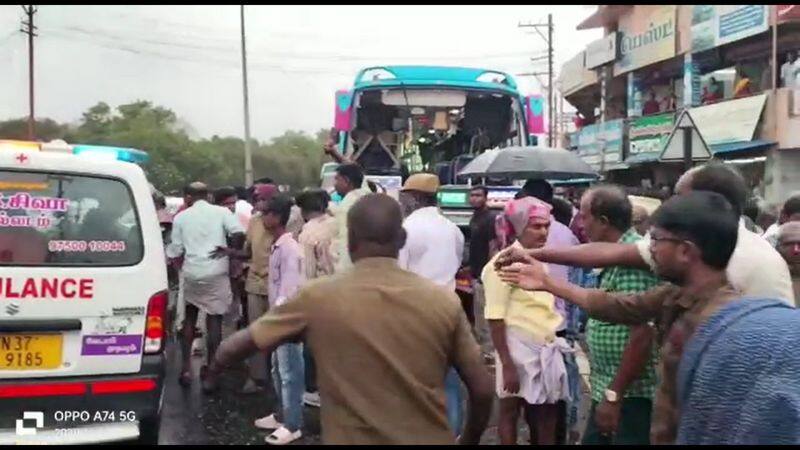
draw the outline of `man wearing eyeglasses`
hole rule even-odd
[[[555,279],[547,274],[542,263],[532,259],[524,263],[515,263],[502,270],[501,277],[504,281],[527,290],[544,290],[584,309],[590,317],[611,323],[634,325],[653,323],[657,331],[657,341],[661,347],[660,382],[656,391],[650,437],[652,444],[671,444],[675,442],[680,412],[676,399],[677,371],[685,345],[700,325],[724,305],[741,297],[741,293],[730,284],[725,272],[737,243],[739,224],[739,213],[718,193],[698,191],[674,197],[662,205],[653,216],[649,244],[649,251],[656,267],[656,274],[670,283],[639,294],[612,293],[597,289],[586,289]]]

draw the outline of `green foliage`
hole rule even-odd
[[[63,139],[70,143],[109,145],[137,148],[149,152],[150,160],[144,167],[151,182],[163,192],[180,189],[187,183],[198,180],[208,183],[212,186],[233,185],[244,185],[244,140],[237,137],[220,137],[216,135],[209,139],[192,140],[178,124],[178,118],[174,112],[146,101],[138,101],[112,109],[108,104],[101,102],[91,107],[83,115],[79,126],[71,128],[49,119],[37,120],[36,131],[39,140]],[[321,130],[312,136],[300,131],[290,130],[268,142],[252,141],[254,178],[269,176],[278,183],[290,185],[294,191],[307,186],[318,186],[320,169],[325,159],[321,147],[327,136],[327,130]],[[0,139],[27,139],[27,122],[24,118],[0,122]]]

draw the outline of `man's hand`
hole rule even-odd
[[[531,262],[526,264],[520,263],[515,263],[501,270],[499,274],[500,278],[505,282],[520,288],[531,291],[544,290],[549,276],[546,273],[544,264],[535,260],[531,260]]]
[[[210,252],[209,256],[213,259],[218,259],[232,255],[233,251],[232,249],[226,247],[218,246],[216,249],[211,252]]]
[[[616,433],[618,428],[621,414],[621,402],[611,402],[604,400],[596,407],[594,420],[597,428],[600,433],[610,435]]]
[[[519,376],[516,367],[512,364],[503,364],[502,371],[503,380],[503,384],[505,391],[511,394],[515,394],[520,391],[520,387]]]
[[[495,262],[495,268],[499,270],[512,264],[520,262],[525,263],[530,263],[533,259],[530,254],[530,251],[519,247],[512,246],[500,252]]]

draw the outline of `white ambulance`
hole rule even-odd
[[[166,333],[167,280],[164,251],[157,215],[143,170],[135,163],[146,157],[145,152],[121,148],[12,141],[0,141],[0,444],[82,443],[138,440],[142,442],[157,443],[164,383]]]

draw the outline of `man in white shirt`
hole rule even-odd
[[[183,328],[183,340],[181,344],[183,364],[179,381],[184,387],[191,383],[190,367],[191,363],[191,345],[194,339],[196,321],[200,310],[206,314],[206,326],[207,358],[212,358],[221,339],[222,316],[227,312],[233,299],[229,278],[229,258],[219,250],[227,248],[227,241],[230,237],[232,248],[241,248],[244,238],[244,230],[236,217],[229,209],[208,203],[208,188],[204,183],[196,182],[189,185],[185,190],[185,203],[189,207],[174,219],[170,245],[167,249],[167,256],[171,258],[184,257],[182,269],[183,279],[183,293],[186,304],[186,310]]]
[[[726,274],[731,285],[746,296],[777,298],[794,305],[795,301],[790,274],[787,264],[776,250],[762,237],[746,229],[741,220],[736,247],[727,267]],[[589,267],[606,267],[614,265],[645,268],[654,268],[654,262],[649,249],[650,241],[649,235],[635,244],[601,243],[586,244],[567,249],[545,249],[530,251],[525,255],[512,251],[500,258],[499,264],[504,265],[516,259],[531,257],[543,262],[567,264]],[[731,166],[719,163],[712,163],[704,166],[694,168],[684,174],[676,185],[676,194],[682,195],[694,190],[715,192],[725,197],[740,215],[747,196],[746,185],[741,175]]]
[[[432,174],[415,174],[408,178],[402,189],[403,202],[412,201],[416,203],[413,211],[405,219],[403,225],[407,233],[407,240],[399,255],[399,263],[400,267],[415,273],[455,292],[456,283],[455,278],[463,259],[464,235],[454,223],[442,215],[436,205],[436,196],[439,186],[439,178]]]
[[[440,184],[437,175],[420,173],[409,177],[401,190],[401,203],[406,204],[404,210],[411,211],[404,221],[403,226],[407,235],[405,246],[399,251],[398,262],[399,267],[428,279],[454,293],[456,286],[456,275],[462,264],[464,245],[464,236],[457,226],[441,214],[436,205],[436,195]],[[454,370],[450,368],[445,381],[448,421],[456,436],[460,435],[463,416],[460,379]]]

